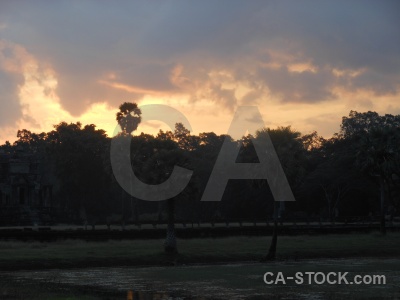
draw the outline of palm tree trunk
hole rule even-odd
[[[174,213],[175,203],[174,199],[168,199],[167,202],[167,207],[168,219],[167,230],[166,239],[164,245],[164,249],[166,253],[171,254],[177,253],[177,246],[175,230]]]

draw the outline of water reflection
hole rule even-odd
[[[164,299],[172,300],[183,299],[189,300],[214,299],[227,299],[231,300],[248,299],[319,299],[368,298],[373,299],[385,297],[385,298],[400,299],[400,259],[355,258],[351,259],[288,261],[265,264],[243,264],[166,267],[120,267],[81,269],[59,270],[55,269],[31,271],[7,272],[0,272],[0,300],[1,298],[2,276],[16,282],[29,282],[36,287],[48,286],[58,290],[61,286],[81,291],[96,290],[100,293],[117,293],[119,298],[106,298],[111,299],[159,300]],[[263,275],[266,271],[275,273],[280,272],[290,276],[296,272],[312,271],[317,272],[349,272],[349,278],[357,274],[385,274],[388,285],[349,285],[338,290],[338,286],[326,284],[320,285],[296,285],[293,281],[285,285],[266,285],[263,279]]]
[[[158,300],[171,299],[171,298],[168,294],[164,293],[160,293],[158,292],[154,293],[135,291],[129,290],[127,293],[127,300]]]

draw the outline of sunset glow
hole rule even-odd
[[[46,132],[62,121],[96,125],[111,136],[116,124],[115,115],[120,104],[127,101],[143,104],[161,103],[170,105],[185,114],[191,123],[195,133],[214,131],[221,134],[226,133],[235,110],[239,105],[257,105],[262,113],[266,126],[273,127],[290,125],[303,133],[317,131],[326,138],[338,131],[341,120],[351,110],[396,114],[400,113],[399,89],[400,85],[399,62],[400,44],[398,10],[391,8],[392,2],[377,3],[373,2],[363,3],[347,8],[344,2],[326,5],[312,3],[313,12],[304,9],[309,3],[298,4],[283,2],[245,4],[240,2],[229,3],[227,7],[209,2],[192,6],[173,3],[158,5],[154,3],[127,4],[111,8],[111,4],[90,2],[65,6],[61,9],[39,2],[0,3],[0,143],[15,141],[17,131],[24,128],[34,132]],[[154,124],[140,124],[138,131],[154,134],[161,128]],[[348,22],[355,22],[361,28],[350,26]],[[25,12],[24,17],[18,13],[22,6]],[[103,19],[109,20],[108,25],[101,24]]]

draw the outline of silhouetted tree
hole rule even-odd
[[[54,127],[56,129],[48,133],[49,151],[55,167],[54,169],[59,182],[61,195],[66,198],[65,206],[74,212],[76,218],[88,216],[94,220],[97,216],[107,214],[107,205],[105,196],[110,177],[106,176],[104,160],[104,150],[107,149],[108,140],[104,130],[97,130],[93,124],[82,127],[82,123],[69,123],[62,122]]]
[[[124,133],[129,134],[136,130],[138,126],[141,121],[141,111],[138,107],[136,103],[125,102],[119,106],[119,111],[116,115],[116,119],[121,128]]]
[[[136,130],[138,126],[141,121],[141,116],[142,112],[136,103],[126,102],[119,106],[119,110],[116,115],[116,119],[122,130],[122,135],[126,138],[130,139],[132,132]],[[136,199],[131,196],[131,206],[132,218],[136,224],[138,222],[138,218],[139,214],[138,209],[138,203]],[[122,202],[124,205],[124,200],[122,197]],[[132,193],[132,185],[131,187],[131,195]]]
[[[385,234],[386,231],[385,220],[386,194],[387,184],[392,181],[393,175],[397,173],[398,169],[400,154],[400,115],[395,116],[388,114],[381,116],[375,112],[360,113],[355,111],[351,111],[348,118],[343,116],[340,133],[337,135],[339,140],[345,140],[350,142],[351,146],[348,151],[351,151],[354,161],[355,166],[372,177],[377,178],[379,183],[380,199],[381,233]]]
[[[265,139],[267,134],[269,135],[292,190],[297,187],[304,177],[306,168],[306,153],[301,138],[301,133],[292,129],[289,125],[288,127],[278,127],[277,129],[263,128],[256,132],[255,141],[259,139]],[[278,234],[278,219],[282,218],[285,208],[285,202],[280,199],[274,199],[274,209],[273,213],[274,227],[271,244],[267,254],[263,260],[274,260],[276,257],[277,242]]]

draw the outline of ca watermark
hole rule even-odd
[[[240,145],[231,142],[229,138],[225,139],[203,194],[201,201],[221,201],[225,189],[229,179],[266,179],[269,185],[275,201],[295,201],[292,191],[270,138],[267,132],[256,139],[252,137],[252,141],[260,163],[235,163],[240,150]],[[159,201],[173,198],[183,191],[190,181],[193,171],[176,165],[168,179],[159,185],[145,184],[133,173],[130,154],[131,136],[119,135],[121,127],[117,126],[111,144],[111,164],[114,175],[118,183],[128,194],[139,199],[150,201]],[[236,111],[227,133],[228,136],[242,136],[249,132],[253,132],[265,127],[261,114],[256,106],[240,106]],[[139,106],[142,113],[142,121],[161,121],[165,123],[173,130],[176,123],[182,123],[188,130],[192,131],[189,121],[181,112],[167,105],[157,104]]]
[[[380,285],[386,285],[386,275],[357,275],[351,276],[346,272],[330,272],[326,273],[322,272],[297,272],[292,276],[286,276],[281,272],[277,272],[276,274],[272,272],[266,272],[263,277],[265,284],[270,285],[275,285],[279,284],[284,285],[288,283],[293,282],[298,285],[305,284],[315,284],[320,285],[324,284],[335,285]]]

